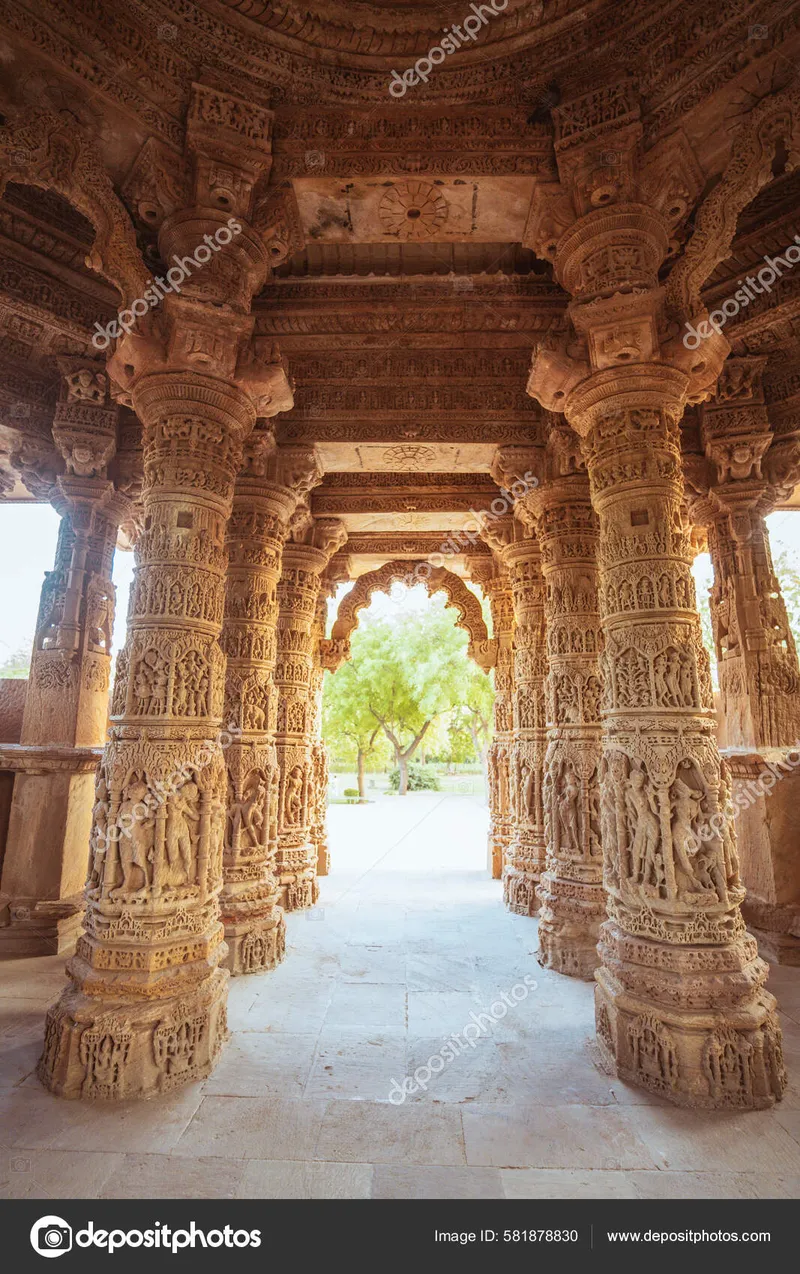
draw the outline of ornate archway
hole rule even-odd
[[[406,581],[423,584],[430,596],[438,592],[446,593],[448,607],[452,606],[458,611],[457,626],[466,630],[470,638],[467,652],[485,673],[496,664],[497,641],[489,636],[479,600],[460,577],[443,567],[435,568],[423,560],[393,560],[359,578],[353,588],[341,601],[330,638],[322,640],[320,644],[322,663],[330,671],[336,671],[350,656],[350,638],[358,623],[359,612],[367,606],[375,592],[389,592],[393,583]]]

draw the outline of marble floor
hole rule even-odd
[[[328,810],[334,872],[322,884],[322,904],[313,912],[289,917],[287,961],[274,973],[233,981],[230,996],[231,1040],[210,1080],[151,1103],[101,1107],[53,1099],[34,1077],[45,1009],[63,985],[62,958],[27,960],[0,964],[0,1195],[4,1197],[482,1198],[798,1197],[800,1191],[800,970],[773,969],[770,985],[781,1001],[791,1089],[776,1110],[752,1114],[698,1114],[678,1110],[603,1073],[593,1061],[592,987],[540,970],[535,960],[536,922],[508,915],[485,869],[486,809],[475,796],[421,793]],[[415,1072],[423,1087],[401,1094],[404,1077]]]

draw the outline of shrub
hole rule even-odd
[[[346,797],[359,797],[359,792],[357,788],[347,788],[343,790],[343,795]]]
[[[437,775],[430,768],[417,763],[410,762],[408,766],[408,791],[423,790],[440,791],[440,786]],[[398,767],[389,774],[389,785],[392,791],[399,792],[400,782],[400,771]]]

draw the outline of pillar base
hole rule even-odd
[[[507,909],[513,913],[530,917],[536,915],[539,908],[539,902],[536,891],[538,881],[538,877],[532,874],[516,868],[507,868],[503,877],[504,902]]]
[[[630,937],[609,921],[602,926],[600,947],[604,965],[596,971],[595,1003],[597,1040],[604,1062],[624,1080],[655,1093],[674,1104],[690,1108],[752,1110],[769,1108],[781,1097],[787,1084],[774,996],[762,989],[767,966],[758,958],[755,941],[746,933],[734,947],[671,947],[663,943]]]
[[[601,924],[606,914],[604,895],[601,886],[557,877],[554,873],[543,873],[536,893],[541,905],[540,914],[538,964],[566,976],[592,981],[600,961],[597,949]]]
[[[85,903],[82,895],[53,900],[21,898],[0,899],[0,960],[10,958],[67,954],[71,953],[80,934]]]
[[[47,1013],[44,1050],[36,1071],[43,1086],[55,1095],[71,1099],[114,1101],[152,1098],[209,1076],[228,1037],[226,1013],[228,971],[218,968],[201,985],[177,997],[149,1002],[103,999],[102,1004],[71,986]]]
[[[767,903],[754,895],[748,894],[741,907],[742,913],[749,930],[757,940],[760,954],[770,963],[800,968],[800,906],[790,904],[784,905]]]
[[[323,836],[317,842],[316,875],[320,877],[328,876],[330,871],[330,852],[327,842]]]
[[[281,905],[284,911],[288,913],[310,908],[317,903],[319,896],[319,885],[315,874],[312,872],[307,875],[299,876],[289,880],[281,879],[282,888]]]
[[[502,879],[504,864],[507,858],[510,844],[510,836],[497,829],[493,829],[489,831],[488,842],[488,848],[487,865],[493,879]]]
[[[225,920],[225,940],[228,946],[228,955],[225,961],[225,966],[233,976],[270,971],[279,965],[285,957],[286,929],[283,910],[276,907],[272,916],[256,920],[245,918],[237,922]]]

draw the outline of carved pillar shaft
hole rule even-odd
[[[148,1096],[208,1075],[226,1035],[225,1012],[227,973],[220,966],[226,953],[219,909],[227,780],[221,740],[225,661],[218,640],[223,618],[226,565],[225,533],[244,439],[256,416],[251,399],[233,384],[195,372],[144,374],[133,387],[134,406],[144,425],[144,523],[139,543],[126,646],[119,656],[109,737],[98,774],[84,935],[68,968],[71,985],[48,1015],[44,1053],[38,1068],[42,1082],[58,1095],[109,1098]]]
[[[598,963],[597,946],[600,922],[605,918],[605,899],[602,883],[599,776],[601,749],[599,654],[601,639],[597,592],[598,524],[591,503],[588,478],[577,473],[547,482],[529,500],[538,513],[537,533],[542,555],[548,659],[547,700],[547,745],[543,796],[547,849],[547,868],[540,880],[539,960],[542,965],[573,976],[591,978]]]
[[[228,952],[227,966],[234,975],[271,969],[284,958],[285,926],[274,869],[277,840],[280,774],[275,743],[278,695],[274,680],[278,602],[277,592],[283,546],[296,501],[294,493],[261,475],[258,464],[247,464],[237,479],[228,534],[229,561],[225,616],[220,646],[227,657],[223,724],[230,737],[225,752],[228,787],[221,907]]]
[[[514,836],[514,815],[512,785],[514,758],[514,662],[513,650],[514,614],[509,580],[505,570],[485,581],[483,585],[489,596],[493,625],[493,633],[497,646],[497,659],[494,670],[493,738],[487,753],[490,821],[489,840],[489,864],[493,879],[505,878],[509,850]]]
[[[515,622],[513,652],[514,679],[513,696],[513,716],[514,742],[512,772],[513,805],[515,814],[513,834],[504,875],[504,899],[509,910],[522,915],[533,915],[539,906],[536,889],[545,866],[545,833],[543,782],[546,745],[545,681],[547,670],[544,610],[544,589],[539,544],[535,538],[524,538],[507,545],[501,552],[510,580]]]
[[[330,868],[330,855],[327,837],[327,794],[329,779],[329,761],[327,748],[322,736],[322,705],[325,670],[322,660],[320,642],[324,640],[327,614],[327,590],[323,584],[318,597],[313,634],[312,653],[313,657],[310,692],[311,719],[310,726],[312,761],[312,787],[311,838],[316,850],[316,876],[327,876]]]
[[[312,545],[291,543],[284,548],[282,572],[278,587],[279,611],[275,681],[279,696],[276,742],[281,778],[276,868],[286,910],[291,911],[311,906],[317,901],[316,848],[312,835],[315,778],[312,752],[314,640],[314,627],[322,574],[328,563],[328,553]]]
[[[708,521],[709,549],[714,570],[711,611],[718,662],[726,747],[739,749],[780,748],[794,745],[800,733],[800,670],[797,652],[777,578],[774,573],[765,518],[758,508],[729,502],[723,489],[717,488],[711,493],[718,510]]]
[[[744,895],[739,878],[729,778],[715,741],[711,685],[690,570],[690,533],[684,514],[679,429],[686,383],[682,373],[662,365],[630,368],[630,376],[600,372],[572,391],[566,413],[584,436],[593,503],[600,523],[600,598],[605,640],[601,818],[609,918],[602,927],[596,997],[598,1039],[621,1075],[682,1105],[766,1107],[781,1094],[785,1081],[774,998],[763,990],[767,970],[743,924],[739,906]]]

